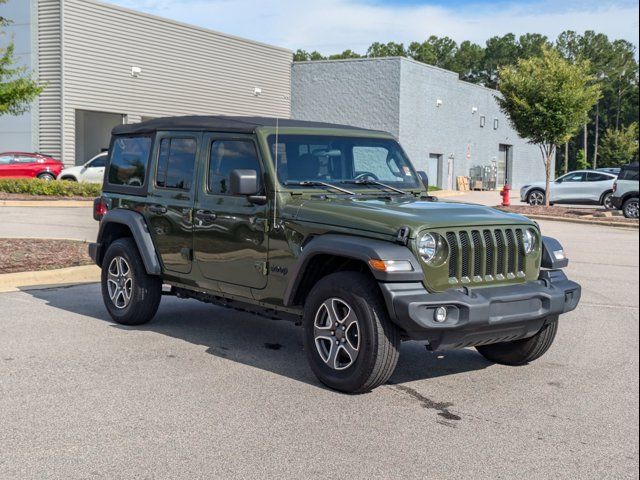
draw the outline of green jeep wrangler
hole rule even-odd
[[[233,117],[176,117],[118,126],[113,131],[101,198],[95,200],[94,216],[101,221],[97,242],[90,245],[90,255],[102,269],[102,292],[105,306],[116,323],[139,325],[153,319],[163,295],[191,298],[268,317],[290,319],[303,324],[304,346],[310,367],[321,382],[335,389],[351,393],[366,392],[388,380],[397,364],[401,340],[421,341],[431,350],[476,347],[489,361],[518,366],[536,360],[550,348],[556,334],[559,315],[577,308],[581,293],[580,285],[568,280],[562,270],[568,262],[558,241],[542,236],[536,223],[526,218],[477,205],[439,202],[428,194],[426,174],[416,171],[397,141],[388,133],[336,125],[267,118]]]

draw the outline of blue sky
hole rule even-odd
[[[413,40],[425,39],[432,34],[442,36],[447,35],[459,41],[468,39],[483,44],[488,37],[510,33],[538,32],[554,38],[563,30],[572,29],[580,32],[590,29],[605,33],[612,38],[622,38],[638,46],[638,1],[618,0],[555,1],[551,0],[501,0],[497,1],[475,0],[327,0],[319,1],[291,0],[105,0],[112,3],[212,29],[292,49],[317,50],[325,54],[339,52],[348,48],[362,53],[374,41],[408,43]]]

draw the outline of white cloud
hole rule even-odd
[[[626,39],[638,47],[638,3],[611,3],[595,1],[573,3],[548,1],[461,5],[450,7],[417,4],[393,5],[352,0],[324,0],[320,2],[305,0],[278,0],[265,2],[261,0],[106,0],[114,3],[181,21],[248,38],[293,49],[317,50],[325,54],[338,52],[348,48],[362,52],[374,41],[408,42],[423,39],[433,34],[440,36],[448,35],[458,41],[469,40],[482,44],[489,37],[510,32],[517,34],[532,32],[542,33],[553,39],[561,32],[569,29],[581,32],[589,29],[604,33],[613,38]]]

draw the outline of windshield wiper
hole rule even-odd
[[[322,186],[332,188],[337,190],[343,193],[351,195],[356,195],[356,193],[330,183],[319,181],[305,181],[291,182],[287,181],[285,185],[306,186]]]
[[[358,180],[350,180],[342,182],[346,183],[358,185],[376,185],[390,190],[399,194],[408,195],[409,193],[400,189],[391,186],[381,182],[371,179],[360,179]]]

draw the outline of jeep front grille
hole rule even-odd
[[[503,227],[499,228],[486,228],[464,231],[455,231],[446,232],[445,237],[449,246],[449,284],[455,284],[480,283],[484,282],[499,281],[525,277],[526,264],[524,251],[523,232],[522,228],[514,228]]]

